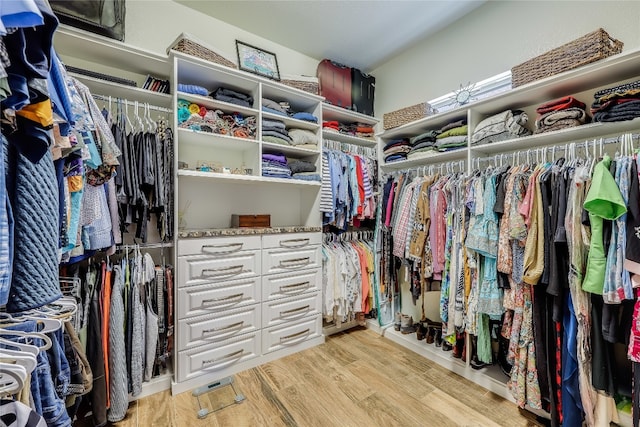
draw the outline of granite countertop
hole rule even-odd
[[[322,232],[322,227],[296,226],[289,226],[287,227],[250,228],[236,228],[214,229],[181,230],[177,233],[179,238],[198,238],[209,237],[232,236],[251,235],[274,234],[294,233],[313,232]]]

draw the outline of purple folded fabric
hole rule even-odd
[[[262,159],[267,160],[269,160],[281,163],[286,164],[286,158],[284,155],[280,154],[273,154],[265,153],[267,154],[262,154]]]

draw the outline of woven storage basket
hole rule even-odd
[[[410,122],[432,115],[436,112],[430,104],[426,102],[403,108],[392,112],[386,113],[383,116],[383,127],[385,130],[397,127]]]
[[[281,83],[313,94],[318,95],[319,91],[319,86],[318,82],[307,81],[299,80],[294,80],[282,79]]]
[[[232,68],[237,69],[237,65],[232,61],[208,48],[188,34],[182,33],[169,48],[170,49],[206,60],[215,63]]]
[[[581,37],[512,68],[512,87],[514,88],[536,80],[544,78],[588,64],[622,52],[623,42],[613,38],[601,28]]]

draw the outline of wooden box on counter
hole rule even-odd
[[[263,228],[270,227],[270,214],[257,214],[253,215],[249,214],[233,214],[232,217],[231,225],[233,228],[250,227],[256,227]]]

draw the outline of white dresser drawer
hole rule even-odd
[[[261,329],[261,308],[260,304],[255,304],[239,309],[229,310],[214,314],[179,320],[178,325],[178,351],[192,347],[222,341],[232,337],[255,331]]]
[[[262,327],[264,328],[285,323],[290,323],[302,318],[316,315],[321,313],[321,297],[319,293],[314,293],[301,296],[278,300],[266,303],[263,303],[262,312]]]
[[[178,319],[182,319],[193,316],[198,315],[217,313],[222,310],[229,309],[256,303],[260,301],[260,277],[254,277],[243,280],[238,280],[220,283],[211,283],[198,286],[183,287],[178,289],[177,304]]]
[[[321,290],[322,270],[317,268],[315,269],[302,271],[294,273],[287,273],[275,275],[262,276],[262,301],[264,302],[311,292],[317,291]]]
[[[319,245],[322,241],[322,233],[288,233],[286,234],[282,234],[264,235],[262,245],[264,249],[276,248],[287,249],[291,249],[289,250],[304,248],[313,245]]]
[[[260,236],[234,236],[230,237],[201,238],[191,239],[182,239],[178,240],[178,256],[193,255],[223,256],[246,250],[259,250],[261,246]]]
[[[264,249],[262,252],[262,258],[263,274],[270,274],[290,272],[299,270],[315,268],[320,268],[322,264],[321,250],[321,246],[317,245],[295,250],[275,249]]]
[[[261,341],[260,332],[246,334],[226,340],[222,342],[199,347],[178,353],[178,365],[177,381],[183,381],[195,377],[204,373],[210,373],[223,370],[237,364],[260,356]]]
[[[261,268],[260,251],[256,250],[254,251],[246,251],[235,253],[231,255],[215,257],[205,256],[200,256],[178,257],[178,287],[189,286],[206,283],[259,276]]]
[[[262,334],[262,350],[263,354],[269,353],[281,349],[295,346],[305,341],[321,335],[322,331],[322,324],[321,315],[303,319],[292,324],[288,323],[281,325],[263,329]]]

